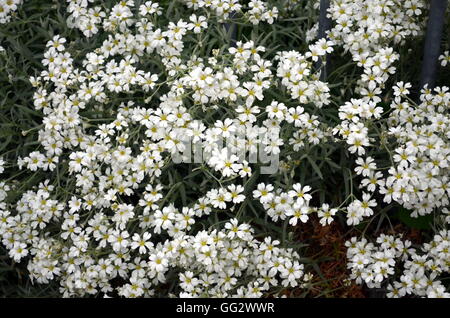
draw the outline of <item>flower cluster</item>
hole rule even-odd
[[[130,297],[164,295],[159,286],[175,275],[179,275],[178,296],[201,297],[238,296],[255,297],[278,286],[295,287],[308,281],[312,277],[304,272],[297,251],[276,246],[281,243],[268,237],[256,239],[251,226],[234,218],[228,219],[223,227],[216,224],[205,229],[197,225],[197,220],[222,211],[235,211],[245,198],[243,186],[236,183],[216,189],[210,189],[193,204],[179,208],[166,201],[167,192],[160,180],[166,166],[179,155],[185,160],[187,146],[202,149],[203,163],[223,178],[244,178],[253,174],[248,161],[240,161],[239,154],[256,155],[260,146],[264,155],[278,154],[283,143],[279,135],[282,120],[309,128],[315,124],[301,117],[303,110],[300,106],[289,108],[275,101],[266,107],[266,120],[256,120],[262,110],[255,103],[264,99],[264,91],[273,83],[272,63],[261,56],[266,49],[251,41],[238,43],[221,56],[216,52],[207,60],[184,51],[195,52],[202,44],[189,36],[196,35],[201,39],[201,32],[212,22],[206,16],[191,14],[188,23],[182,19],[160,28],[155,27],[161,11],[157,3],[145,2],[135,14],[133,1],[121,1],[106,14],[98,7],[87,9],[88,2],[71,1],[69,5],[70,23],[89,37],[94,35],[100,26],[109,33],[101,46],[85,54],[80,63],[71,55],[66,38],[56,35],[48,44],[42,62],[46,69],[30,80],[36,88],[33,105],[45,115],[38,136],[41,148],[18,160],[19,166],[33,171],[43,170],[57,173],[57,180],[46,180],[35,189],[26,191],[17,203],[2,212],[1,240],[17,263],[27,256],[30,277],[39,283],[60,282],[63,296],[78,296],[101,293]],[[217,110],[221,107],[229,107],[228,116],[209,122],[199,119],[198,111]],[[265,8],[260,1],[252,1],[249,16],[263,15]],[[148,71],[147,57],[150,53],[159,58],[161,67]],[[132,98],[138,93],[145,94],[138,104]],[[72,189],[63,191],[60,186],[63,182]],[[153,96],[161,90],[166,90],[157,99]],[[225,148],[220,142],[222,138],[227,140]],[[68,177],[65,182],[60,178],[60,174]]]
[[[336,24],[328,34],[329,38],[344,46],[344,49],[350,51],[353,56],[374,53],[388,44],[388,43],[399,44],[403,43],[408,37],[417,36],[423,32],[425,22],[423,13],[427,6],[426,1],[420,0],[397,1],[383,0],[359,0],[355,1],[345,0],[332,0],[329,11],[332,19]]]
[[[277,75],[281,80],[282,85],[288,89],[293,100],[297,100],[301,104],[312,104],[319,108],[330,103],[329,96],[329,88],[326,83],[319,81],[313,71],[314,63],[327,54],[333,52],[333,47],[334,43],[325,39],[321,39],[309,46],[309,51],[303,55],[297,51],[279,52],[276,58],[280,61],[277,68]]]
[[[450,96],[449,87],[423,88],[416,102],[410,96],[411,83],[403,82],[391,83],[401,57],[395,50],[410,37],[422,34],[426,4],[423,0],[394,1],[386,0],[355,1],[333,0],[329,12],[334,25],[325,38],[316,39],[317,24],[305,35],[308,41],[303,52],[270,44],[270,37],[257,30],[271,27],[280,12],[261,0],[181,0],[176,22],[169,19],[164,2],[123,0],[108,5],[96,0],[67,0],[68,26],[81,32],[89,45],[81,50],[75,40],[52,34],[42,58],[43,71],[29,79],[35,89],[32,101],[36,110],[43,113],[42,124],[36,127],[37,147],[17,159],[17,166],[43,177],[11,200],[6,199],[15,182],[0,182],[0,238],[14,262],[26,261],[31,278],[38,283],[59,282],[62,296],[104,295],[108,296],[259,297],[274,294],[284,288],[306,288],[312,276],[302,263],[303,253],[265,227],[269,219],[296,226],[316,216],[323,227],[342,217],[350,228],[369,218],[368,224],[392,206],[408,210],[413,218],[433,213],[440,230],[449,224]],[[347,244],[351,278],[374,289],[387,285],[391,296],[449,297],[439,277],[448,272],[448,245],[450,232],[440,231],[431,243],[414,250],[409,242],[397,237],[381,235],[375,244],[354,238]],[[338,52],[351,55],[352,62],[341,68],[354,67],[354,75],[342,80],[343,85],[322,79],[328,55]],[[329,187],[321,169],[345,181],[345,197],[316,192]],[[237,39],[220,38],[215,31],[226,31],[237,20],[250,35]],[[303,160],[314,170],[297,173],[295,165]],[[298,1],[286,1],[283,15],[295,10]],[[448,60],[448,51],[440,59],[444,67]],[[401,270],[400,282],[393,281]],[[335,97],[335,87],[343,96]],[[5,164],[0,158],[0,174]],[[339,164],[332,162],[341,155]]]
[[[298,221],[305,223],[309,220],[309,214],[316,212],[320,219],[320,223],[324,226],[333,222],[333,216],[337,213],[338,209],[334,208],[330,208],[329,204],[324,203],[320,208],[311,207],[309,203],[312,197],[308,192],[311,190],[311,186],[303,186],[298,183],[293,185],[291,190],[287,192],[283,192],[280,188],[274,191],[274,185],[261,183],[257,187],[257,189],[253,191],[253,197],[259,200],[259,201],[273,221],[284,220],[289,219],[289,223],[293,226],[297,225]]]
[[[200,8],[206,8],[218,17],[219,21],[223,21],[241,15],[247,20],[255,25],[263,21],[272,24],[278,16],[278,9],[275,7],[269,8],[265,1],[257,0],[251,0],[247,3],[243,4],[238,0],[219,0],[215,1],[209,0],[182,0],[188,8],[192,8],[196,10]]]
[[[355,237],[346,243],[349,262],[348,266],[351,271],[351,279],[355,279],[358,284],[366,283],[368,287],[374,288],[387,287],[387,297],[402,297],[406,295],[413,295],[422,297],[441,298],[450,298],[450,296],[440,278],[449,272],[450,264],[449,248],[450,244],[450,231],[443,230],[434,236],[432,241],[416,248],[413,247],[411,242],[391,235],[382,234],[376,239],[376,243],[372,243],[363,238],[359,240]]]
[[[341,123],[334,128],[333,132],[347,142],[349,152],[357,155],[355,172],[363,178],[359,186],[366,191],[363,201],[355,200],[347,207],[347,225],[357,225],[366,217],[373,215],[372,207],[377,205],[376,201],[369,198],[378,192],[384,196],[383,202],[389,203],[393,200],[412,210],[412,216],[428,214],[436,207],[440,208],[448,205],[446,168],[448,141],[446,134],[447,113],[437,114],[437,109],[445,110],[448,98],[445,87],[436,89],[436,97],[426,90],[421,97],[422,105],[411,105],[408,95],[412,84],[400,82],[394,87],[394,100],[391,105],[390,116],[385,125],[382,114],[387,110],[380,106],[381,95],[390,77],[396,70],[393,65],[400,57],[390,45],[401,44],[409,36],[415,36],[421,33],[423,22],[422,16],[426,5],[421,1],[394,2],[390,1],[333,1],[329,10],[331,17],[336,24],[327,36],[352,54],[353,61],[364,69],[355,91],[362,98],[353,98],[338,109]],[[389,168],[378,168],[377,162],[370,154],[370,147],[385,147],[393,165]],[[431,122],[437,121],[443,126],[443,134],[430,134],[424,138],[418,136],[435,130],[434,126],[428,126],[427,118],[431,118]],[[426,145],[438,137],[438,155],[432,149],[425,150]],[[418,152],[414,150],[413,135],[419,137]],[[422,117],[422,111],[414,112],[413,108],[426,109]],[[388,169],[388,176],[383,175],[383,169]],[[396,137],[396,142],[392,142],[391,136]],[[437,165],[433,170],[431,161]],[[401,128],[404,123],[406,131]]]
[[[141,16],[146,17],[152,21],[154,16],[162,15],[162,10],[157,1],[145,1],[137,9],[134,0],[128,0],[120,1],[111,8],[107,8],[102,5],[101,1],[67,0],[68,4],[67,10],[70,14],[67,22],[70,27],[79,29],[87,37],[91,37],[99,32],[101,28],[108,31],[113,31],[117,29],[123,32],[132,25],[136,23],[134,11],[138,11]],[[214,14],[220,22],[233,17],[238,13],[244,16],[245,19],[256,25],[262,21],[272,24],[278,15],[278,11],[276,7],[269,9],[267,5],[264,1],[256,0],[252,0],[246,5],[242,5],[236,0],[223,0],[217,1],[205,0],[181,0],[187,7],[196,11],[203,9],[208,9],[208,15]],[[200,28],[202,20],[195,21]]]
[[[389,127],[386,133],[386,138],[393,138],[395,142],[388,143],[393,146],[390,150],[392,157],[393,165],[388,171],[388,175],[380,184],[380,193],[384,195],[384,202],[389,203],[394,200],[413,212],[410,214],[414,217],[431,213],[434,209],[443,209],[449,205],[450,187],[449,179],[450,133],[450,115],[449,111],[450,95],[448,87],[437,87],[432,91],[426,88],[423,89],[419,104],[414,103],[407,97],[409,84],[399,83],[394,89],[395,98],[390,106],[393,110],[389,118]]]
[[[371,57],[364,60],[364,73],[361,81],[365,87],[360,87],[359,94],[363,96],[362,98],[352,99],[339,108],[339,116],[341,120],[341,124],[334,129],[334,133],[340,135],[346,142],[349,146],[348,151],[359,156],[366,154],[366,149],[370,144],[368,127],[367,123],[373,120],[380,119],[384,108],[376,105],[381,101],[380,95],[385,83],[389,78],[389,74],[395,73],[395,69],[391,64],[398,59],[398,54],[394,53],[392,49],[388,49],[380,49],[373,58]]]
[[[304,275],[303,265],[299,263],[299,256],[295,251],[278,247],[280,242],[267,237],[262,241],[256,240],[251,226],[231,218],[221,230],[208,230],[196,231],[192,236],[186,233],[195,225],[195,219],[209,213],[220,195],[226,197],[226,201],[240,202],[234,194],[240,190],[233,188],[209,194],[192,208],[185,207],[180,211],[170,204],[159,210],[156,205],[162,197],[159,187],[147,186],[144,198],[138,203],[146,208],[140,216],[134,214],[131,204],[113,204],[113,216],[104,210],[94,212],[91,202],[84,203],[73,196],[67,204],[51,199],[54,187],[46,182],[40,184],[38,190],[26,192],[17,204],[17,214],[13,215],[2,206],[0,217],[2,243],[9,249],[11,258],[18,262],[28,255],[32,256],[28,266],[31,278],[39,283],[47,283],[56,278],[60,280],[62,294],[66,296],[80,296],[100,293],[109,294],[113,292],[126,297],[153,296],[159,284],[166,283],[168,277],[178,272],[181,290],[179,296],[188,297],[261,297],[263,292],[275,286],[289,286],[294,287],[311,279],[311,275]],[[161,241],[152,239],[160,236],[161,230],[167,231],[171,238]],[[55,236],[50,228],[60,223],[60,233]],[[113,283],[116,278],[122,278],[124,284]],[[134,231],[128,226],[135,219]],[[87,218],[83,210],[91,211]]]
[[[14,13],[23,2],[23,0],[0,0],[0,24],[8,23],[11,19],[11,14]]]

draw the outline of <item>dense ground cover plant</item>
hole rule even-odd
[[[130,1],[77,1],[7,5],[8,10],[22,12],[16,17],[6,19],[2,57],[5,86],[2,119],[6,128],[0,172],[5,178],[0,184],[0,233],[5,252],[14,262],[26,264],[26,274],[36,286],[49,285],[55,293],[66,297],[96,295],[135,297],[255,297],[280,296],[297,289],[304,297],[324,279],[313,256],[309,254],[308,241],[298,241],[298,232],[314,218],[322,228],[336,221],[349,229],[347,251],[349,280],[373,288],[387,288],[387,297],[406,296],[448,297],[449,246],[449,145],[450,131],[448,79],[444,75],[438,88],[414,88],[415,76],[402,70],[415,56],[411,40],[421,41],[425,27],[427,7],[426,1],[331,1],[329,12],[334,25],[325,38],[318,38],[317,11],[319,1],[238,1],[234,0]],[[429,241],[414,245],[393,229],[396,221],[413,227],[417,219]],[[22,22],[28,20],[40,26],[36,52],[19,47],[28,31]],[[327,54],[334,69],[324,81],[320,76]],[[21,96],[11,84],[20,79],[29,91]],[[448,51],[443,51],[440,60],[443,67],[447,65]],[[39,19],[39,12],[50,12],[46,21]],[[20,55],[25,66],[16,66]],[[11,31],[22,28],[18,38]]]

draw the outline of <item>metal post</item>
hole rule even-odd
[[[438,65],[438,60],[440,53],[440,49],[442,37],[442,32],[445,20],[445,14],[447,6],[447,0],[430,0],[430,10],[425,39],[425,43],[420,83],[420,88],[427,84],[429,88],[434,88],[435,84]]]
[[[230,47],[236,47],[237,35],[237,27],[235,23],[226,22],[224,25],[227,34],[230,33]],[[230,19],[234,19],[236,17],[236,13],[234,10],[230,15]]]
[[[318,37],[321,38],[325,38],[326,36],[326,31],[330,30],[331,28],[332,23],[331,19],[327,17],[329,6],[330,8],[330,0],[320,0],[320,5],[319,26]],[[320,80],[324,82],[327,80],[327,75],[329,72],[329,57],[328,59],[326,55],[324,58],[326,63],[322,69],[321,73]],[[317,68],[320,68],[322,64],[322,60],[319,60],[317,64]]]

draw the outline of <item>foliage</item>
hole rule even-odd
[[[146,296],[220,296],[361,297],[366,293],[347,277],[373,288],[389,288],[389,296],[397,296],[392,291],[397,279],[418,273],[399,249],[396,259],[405,261],[406,275],[400,265],[368,281],[364,275],[377,270],[377,255],[370,259],[370,268],[358,265],[358,251],[348,244],[362,244],[374,253],[391,253],[379,238],[388,233],[396,243],[409,245],[409,229],[420,229],[424,239],[414,247],[444,238],[448,222],[448,194],[437,192],[440,185],[448,183],[448,144],[449,113],[448,72],[441,71],[436,92],[417,87],[427,8],[424,1],[394,1],[384,9],[379,9],[379,1],[332,1],[330,12],[334,25],[327,39],[317,39],[318,1],[218,1],[238,6],[233,10],[214,5],[198,8],[189,1],[131,1],[95,1],[82,11],[82,1],[54,1],[35,0],[22,2],[0,29],[0,146],[0,158],[4,160],[0,196],[5,196],[1,209],[3,245],[0,250],[0,294],[7,297],[45,297],[97,295]],[[212,144],[217,136],[244,129],[247,136],[231,136],[237,145],[253,141],[270,158],[281,158],[277,172],[263,173],[266,163],[242,161],[224,154],[224,148]],[[436,281],[432,289],[414,285],[403,293],[434,297],[447,296],[445,276],[449,265],[441,262],[442,251],[428,250],[439,269],[428,269],[421,274]],[[176,163],[172,157],[185,154],[182,143],[192,136],[197,128],[202,136],[191,144],[208,150],[209,161]],[[416,162],[420,158],[427,163],[436,159],[434,153],[422,148],[429,139],[442,145],[437,171],[419,188],[404,175],[417,173],[422,179],[433,168]],[[325,61],[332,67],[325,83],[319,80],[318,59]],[[412,135],[423,140],[415,153],[409,152]],[[183,250],[193,247],[189,258],[170,251],[172,245]],[[93,270],[99,272],[105,262],[109,264],[104,277],[90,276]],[[380,25],[363,22],[364,11]],[[226,250],[225,246],[242,252],[244,259]],[[121,239],[101,242],[102,234]],[[377,10],[387,10],[376,18],[370,15]],[[165,114],[171,118],[166,126],[161,126]],[[270,273],[280,259],[281,270]],[[269,136],[271,125],[275,127],[276,137]],[[140,163],[150,165],[138,174]],[[445,68],[448,53],[440,57]],[[225,241],[223,246],[212,242],[219,238]],[[138,244],[147,232],[152,237]],[[403,233],[395,230],[401,225],[407,228]],[[108,53],[108,46],[117,47],[114,53]],[[414,114],[413,128],[407,114]],[[151,132],[158,125],[162,135]],[[400,11],[404,17],[390,19]],[[435,135],[438,119],[443,122]],[[61,68],[67,68],[67,76],[61,74]],[[203,250],[202,238],[209,242]]]

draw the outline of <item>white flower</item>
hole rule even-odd
[[[318,216],[320,219],[320,221],[319,222],[324,226],[333,222],[333,217],[337,212],[338,210],[334,208],[332,209],[331,210],[328,204],[324,203],[318,211]]]
[[[253,197],[257,199],[262,203],[266,203],[270,201],[273,197],[273,193],[272,192],[274,188],[271,184],[266,185],[263,183],[259,183],[261,184],[258,184],[257,188],[258,189],[253,191]]]
[[[139,253],[142,254],[147,253],[145,252],[149,251],[153,248],[153,244],[150,240],[151,236],[151,234],[147,232],[143,232],[142,237],[137,233],[134,233],[133,237],[132,238],[133,242],[131,244],[131,249],[135,249],[139,248]]]

